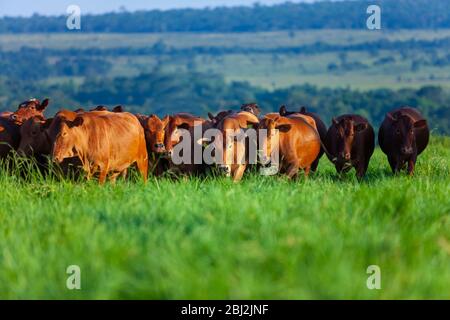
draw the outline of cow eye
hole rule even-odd
[[[67,136],[67,132],[63,131],[65,132],[62,132],[62,137],[63,137]]]

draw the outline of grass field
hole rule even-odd
[[[317,174],[308,180],[288,181],[282,177],[247,176],[241,184],[235,184],[223,178],[172,181],[167,179],[152,180],[146,185],[130,180],[100,187],[95,182],[81,183],[34,178],[31,182],[4,173],[0,173],[0,298],[54,299],[107,298],[195,299],[206,298],[274,298],[278,299],[335,298],[379,299],[450,298],[450,138],[435,138],[419,160],[415,177],[391,176],[386,160],[379,150],[375,152],[366,181],[358,183],[353,173],[342,179],[337,177],[327,159],[323,158]],[[67,290],[66,285],[66,267],[77,264],[81,269],[81,290]],[[381,290],[369,290],[366,286],[368,265],[378,265],[381,269]]]

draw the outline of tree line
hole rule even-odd
[[[326,1],[321,1],[313,3],[287,3],[271,6],[256,4],[251,7],[224,7],[200,9],[180,9],[164,11],[157,10],[129,12],[125,11],[96,15],[82,15],[82,32],[117,32],[121,33],[152,32],[250,32],[284,30],[319,29],[326,28],[365,29],[367,16],[366,10],[369,5],[376,4],[380,6],[382,11],[382,29],[425,29],[450,28],[450,0],[390,0],[358,1],[347,0],[334,2]],[[0,33],[72,32],[66,29],[66,16],[45,16],[35,15],[29,18],[17,17],[5,17],[0,20]]]
[[[23,81],[0,77],[0,111],[16,109],[19,103],[30,97],[42,98],[51,97],[49,115],[61,108],[76,109],[100,104],[114,106],[121,103],[129,111],[146,114],[155,113],[161,115],[183,111],[205,116],[207,112],[228,109],[238,109],[242,103],[257,102],[265,112],[276,111],[283,103],[292,110],[304,105],[312,111],[318,112],[329,125],[333,116],[348,113],[356,113],[365,116],[376,125],[381,122],[386,112],[396,107],[407,105],[418,107],[429,120],[431,129],[440,134],[450,134],[450,91],[437,86],[428,86],[417,89],[403,89],[399,90],[381,89],[365,91],[353,90],[349,88],[321,88],[310,85],[301,85],[283,89],[269,90],[253,86],[245,82],[234,82],[228,83],[219,75],[192,72],[179,73],[154,72],[129,78],[123,77],[113,78],[91,77],[80,85],[73,82],[46,84],[42,82]]]

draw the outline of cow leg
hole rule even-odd
[[[290,164],[286,172],[287,175],[289,179],[291,179],[297,176],[299,168],[297,164]]]
[[[361,181],[365,175],[367,171],[368,167],[368,161],[361,161],[356,169],[356,174],[358,181]]]
[[[408,162],[408,166],[407,171],[409,175],[409,176],[413,176],[414,174],[416,158],[415,157],[411,157]]]
[[[308,167],[304,168],[304,174],[305,178],[309,178],[308,177],[310,173],[310,170],[312,170],[312,166],[310,167]]]
[[[109,171],[103,169],[100,171],[99,178],[99,184],[103,185],[105,183],[107,174],[108,172]]]
[[[314,172],[316,171],[319,163],[320,157],[318,156],[311,165],[311,171]]]
[[[238,182],[242,179],[244,172],[246,168],[246,165],[239,165],[235,172],[234,172],[233,176],[233,180],[234,182]]]
[[[148,173],[148,160],[144,158],[145,159],[139,159],[137,162],[138,171],[139,171],[142,176],[144,183],[148,182],[147,181]]]
[[[117,177],[123,173],[124,172],[115,172],[111,174],[109,178],[110,182],[113,184],[115,184]]]
[[[399,167],[398,164],[398,160],[393,157],[388,157],[388,161],[390,165],[391,169],[392,170],[393,174],[397,174],[399,169],[397,168]]]

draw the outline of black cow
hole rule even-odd
[[[361,116],[357,115],[346,114],[333,119],[332,124],[326,135],[325,146],[329,152],[328,157],[334,164],[338,173],[347,172],[354,166],[358,179],[362,179],[366,173],[370,159],[374,151],[375,143],[375,136],[374,131],[368,120]]]
[[[397,173],[407,165],[407,171],[409,175],[413,175],[417,156],[427,147],[429,140],[429,130],[426,119],[422,116],[418,110],[410,107],[402,107],[391,112],[387,113],[385,118],[381,125],[378,136],[379,144],[383,152],[386,154],[393,173]]]

